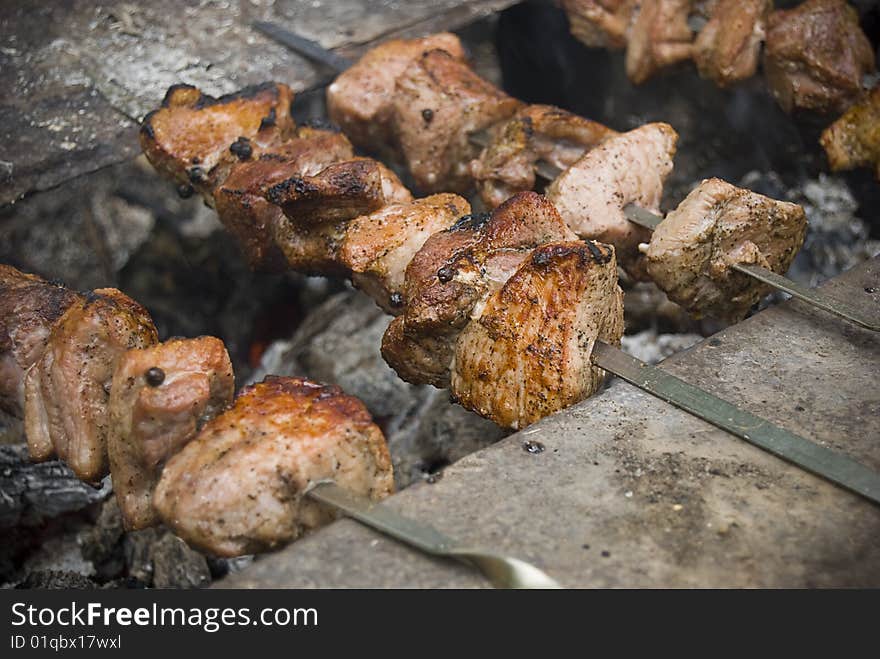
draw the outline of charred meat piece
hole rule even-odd
[[[518,112],[509,120],[493,128],[491,132],[490,142],[477,159],[470,163],[470,171],[477,183],[481,197],[489,208],[494,208],[517,192],[535,189],[535,165],[540,159],[562,170],[574,164],[585,152],[605,139],[618,133],[600,124],[555,107],[543,105],[529,105]]]
[[[44,460],[56,455],[69,465],[81,481],[98,482],[108,471],[107,446],[109,396],[113,374],[120,358],[125,351],[149,346],[157,342],[156,330],[146,310],[116,289],[99,289],[77,299],[54,325],[42,357],[28,371],[25,382],[25,430],[31,459]]]
[[[697,36],[694,49],[694,58],[700,75],[723,87],[747,79],[757,72],[761,43],[765,37],[767,16],[772,9],[772,0],[718,0],[713,9],[710,19]]]
[[[439,33],[418,39],[388,41],[368,51],[351,68],[339,75],[328,88],[326,98],[329,117],[336,122],[356,145],[379,153],[386,152],[394,134],[390,131],[391,106],[396,80],[413,61],[427,51],[438,49],[446,51],[455,59],[464,60],[465,52],[458,37],[449,33]]]
[[[875,167],[875,175],[880,181],[880,87],[875,87],[865,99],[852,107],[822,133],[820,141],[826,152],[832,171],[846,170],[858,167]]]
[[[562,6],[568,18],[572,35],[587,46],[614,49],[623,49],[626,45],[634,11],[638,8],[639,0],[562,0]]]
[[[354,158],[353,147],[342,133],[299,127],[295,138],[261,152],[257,158],[236,165],[225,180],[214,192],[215,205],[219,218],[241,247],[253,268],[268,271],[286,270],[287,262],[274,240],[275,225],[283,216],[281,209],[264,198],[264,188],[293,177],[314,176],[333,163]]]
[[[694,5],[693,0],[641,0],[629,34],[625,63],[627,76],[634,83],[639,84],[645,81],[661,69],[691,58],[693,54],[693,41],[694,35],[688,24],[688,17]]]
[[[148,114],[143,120],[139,135],[141,147],[148,159],[161,174],[183,186],[199,191],[208,204],[213,204],[212,194],[215,187],[225,179],[230,168],[242,159],[253,157],[255,150],[284,140],[292,134],[295,126],[289,112],[294,93],[281,83],[263,83],[216,99],[203,94],[195,87],[188,85],[175,85],[168,90],[161,108]]]
[[[244,388],[231,409],[207,423],[193,440],[165,465],[153,502],[164,522],[185,541],[202,550],[221,556],[235,556],[274,548],[332,520],[333,513],[302,496],[312,482],[329,479],[354,492],[379,500],[393,492],[392,466],[385,439],[362,403],[334,386],[326,386],[298,378],[269,377],[261,383]]]
[[[431,384],[440,388],[449,386],[450,368],[459,334],[472,317],[479,317],[482,307],[491,294],[502,286],[534,248],[548,242],[570,240],[576,238],[565,225],[554,207],[544,197],[532,192],[518,193],[489,214],[465,216],[448,229],[430,237],[408,265],[405,274],[405,311],[390,324],[383,338],[382,354],[402,379],[415,384]]]
[[[462,61],[442,50],[432,50],[415,59],[398,78],[393,99],[392,123],[403,159],[419,188],[427,192],[451,191],[464,193],[473,185],[468,169],[470,161],[478,155],[479,149],[470,143],[468,136],[509,117],[516,111],[520,103],[480,77]]]
[[[173,339],[155,346],[127,351],[121,358],[113,376],[109,405],[110,428],[108,435],[108,449],[113,485],[126,530],[137,530],[157,524],[160,520],[152,505],[153,494],[164,464],[194,437],[203,424],[218,415],[231,404],[234,392],[234,377],[231,363],[223,342],[213,337],[200,337],[193,339]]]
[[[354,158],[349,160],[332,164],[312,176],[297,176],[266,186],[264,195],[268,201],[279,206],[290,221],[302,227],[347,220],[378,209],[389,203],[407,202],[413,198],[393,172],[379,162],[370,158]]]
[[[672,160],[676,149],[677,133],[666,123],[650,123],[628,132],[610,138],[584,155],[581,159],[557,178],[548,188],[547,197],[554,204],[569,227],[580,237],[596,240],[614,245],[618,262],[636,279],[645,279],[642,256],[638,249],[639,243],[650,241],[651,231],[626,220],[623,208],[631,202],[649,210],[657,211],[662,196],[663,184],[673,165]]]
[[[587,241],[549,243],[535,249],[503,286],[489,298],[480,314],[467,324],[457,341],[451,379],[451,394],[464,406],[504,427],[521,428],[596,393],[605,373],[590,361],[596,339],[618,346],[624,329],[623,294],[617,283],[617,271],[613,247]]]
[[[364,158],[358,158],[332,165],[311,177],[294,177],[268,187],[264,192],[267,198],[280,204],[286,215],[276,219],[274,223],[274,241],[292,269],[305,273],[346,276],[350,272],[339,262],[338,251],[353,218],[390,204],[411,202],[412,196],[393,172],[377,161]]]
[[[785,273],[803,243],[806,229],[806,219],[803,209],[797,204],[779,201],[739,188],[719,179],[704,180],[656,229],[647,251],[647,269],[654,281],[674,301],[696,315],[710,315],[733,322],[740,319],[770,290],[767,286],[744,274],[731,270],[730,263],[757,264],[780,274]]]
[[[862,78],[875,69],[875,59],[872,47],[859,25],[857,12],[844,0],[808,0],[794,9],[773,11],[769,16],[765,51],[765,71],[771,91],[784,110],[789,112],[796,108],[805,108],[825,112],[843,112],[863,95]]]
[[[454,194],[445,193],[434,195],[408,203],[391,204],[373,213],[359,217],[348,223],[338,251],[339,261],[349,270],[354,285],[368,294],[386,311],[394,315],[401,313],[404,302],[404,276],[408,264],[430,236],[451,226],[460,218],[470,212],[470,206],[466,200]]]
[[[62,285],[48,282],[37,276],[23,273],[11,266],[0,264],[0,409],[20,419],[24,413],[24,388],[25,376],[28,369],[40,359],[56,322],[80,296]]]

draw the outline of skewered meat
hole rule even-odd
[[[188,543],[203,550],[223,556],[233,556],[276,547],[330,521],[333,513],[302,496],[310,483],[333,478],[340,486],[378,500],[393,492],[392,466],[384,438],[361,402],[336,388],[296,378],[268,377],[264,382],[244,388],[229,411],[208,422],[194,439],[165,465],[153,502],[164,522]]]
[[[349,160],[332,164],[312,176],[295,176],[268,186],[265,191],[265,196],[268,201],[280,207],[287,218],[301,227],[343,221],[377,210],[389,203],[409,202],[413,197],[392,171],[377,161],[370,158],[354,158]]]
[[[224,180],[242,152],[250,153],[257,149],[282,141],[291,135],[295,127],[289,112],[294,93],[284,84],[265,82],[216,99],[203,94],[192,85],[175,85],[168,90],[161,107],[144,118],[139,135],[141,147],[149,160],[160,173],[183,186],[191,186],[200,192],[208,204],[213,205],[213,189]]]
[[[489,208],[494,208],[517,192],[535,189],[535,167],[538,160],[543,160],[562,170],[572,165],[588,150],[608,137],[616,135],[616,131],[553,106],[539,105],[528,105],[517,113],[509,120],[492,129],[489,143],[477,159],[470,163],[470,173],[476,180],[481,197]]]
[[[621,49],[625,47],[634,12],[639,4],[639,0],[562,0],[562,6],[568,18],[572,35],[587,46],[614,49]]]
[[[479,76],[462,61],[442,50],[432,50],[415,59],[397,79],[392,108],[392,126],[404,160],[419,188],[427,192],[451,191],[464,193],[472,184],[468,170],[469,163],[480,151],[470,143],[468,136],[511,116],[521,104]]]
[[[693,54],[693,33],[688,24],[688,17],[694,4],[693,0],[641,0],[636,14],[629,32],[625,63],[627,76],[634,83],[639,84],[645,81],[660,69],[691,58]]]
[[[467,324],[457,341],[451,379],[452,394],[461,404],[504,427],[520,428],[592,395],[600,386],[605,372],[592,364],[590,358],[596,339],[618,346],[623,332],[623,294],[617,283],[617,270],[613,247],[585,241],[545,244],[535,249],[503,286],[488,299],[482,312]]]
[[[417,39],[388,41],[366,52],[357,63],[337,77],[327,90],[326,98],[329,117],[336,122],[356,145],[379,152],[386,151],[393,137],[389,124],[391,117],[391,102],[397,78],[405,71],[411,62],[427,51],[438,49],[446,51],[454,58],[464,60],[465,52],[458,37],[449,33],[440,33]]]
[[[593,239],[614,245],[618,262],[635,278],[644,279],[643,257],[638,250],[639,243],[649,241],[652,232],[625,219],[623,208],[631,202],[649,210],[658,211],[665,179],[671,170],[677,137],[672,127],[664,123],[650,123],[628,132],[610,138],[584,155],[580,160],[554,180],[547,190],[547,197],[556,207],[567,224],[579,237]]]
[[[172,339],[156,346],[128,351],[122,356],[114,373],[109,402],[108,452],[114,488],[126,530],[136,530],[157,524],[160,520],[152,505],[154,491],[165,462],[191,440],[203,425],[231,404],[234,391],[234,378],[230,359],[222,341],[213,337],[201,337],[194,339]]]
[[[747,275],[731,270],[729,263],[757,264],[781,274],[785,273],[803,242],[806,229],[806,219],[803,209],[796,204],[774,200],[756,193],[739,188],[719,179],[703,180],[656,229],[647,251],[647,269],[656,284],[665,291],[670,299],[696,314],[705,314],[733,321],[741,319],[770,289]]]
[[[754,75],[757,70],[761,44],[765,36],[767,16],[772,9],[772,0],[718,0],[713,9],[709,20],[695,39],[694,57],[700,76],[710,79],[722,87],[744,80]]]
[[[823,132],[820,141],[826,152],[832,171],[846,170],[858,167],[874,167],[876,177],[880,181],[880,87],[875,87],[866,98],[851,108]]]
[[[765,71],[771,91],[786,112],[796,108],[843,112],[863,94],[862,77],[875,69],[874,54],[870,43],[859,26],[857,12],[844,0],[808,0],[794,9],[773,11],[769,16],[765,52]]]
[[[407,265],[430,236],[451,226],[460,218],[470,212],[470,206],[465,199],[453,194],[445,193],[431,196],[408,203],[391,204],[371,214],[359,217],[348,223],[338,251],[338,260],[349,270],[354,285],[368,294],[387,312],[395,315],[400,313],[404,298],[404,276]]]
[[[283,253],[289,266],[299,272],[344,276],[350,273],[338,259],[338,251],[353,218],[391,203],[406,203],[413,198],[395,175],[382,164],[370,159],[360,158],[333,165],[306,179],[295,177],[269,186],[265,193],[267,198],[282,205],[287,214],[277,218],[273,225],[274,242]],[[313,200],[308,197],[312,190],[316,192]]]
[[[25,382],[25,429],[31,459],[44,460],[57,455],[66,462],[80,479],[95,483],[106,474],[108,469],[106,443],[108,428],[108,403],[112,376],[120,357],[127,349],[148,347],[157,341],[156,330],[146,310],[116,289],[99,289],[79,297],[54,325],[43,355],[28,371]]]
[[[214,192],[215,206],[220,220],[240,245],[253,269],[280,271],[287,267],[286,259],[275,242],[275,224],[281,220],[283,214],[279,208],[265,199],[263,191],[266,187],[295,176],[314,176],[332,163],[353,158],[353,148],[347,138],[339,132],[320,130],[300,126],[296,132],[296,137],[261,153],[257,158],[234,166],[229,175]]]
[[[383,337],[382,354],[402,379],[415,384],[430,384],[445,388],[450,383],[450,368],[459,334],[473,317],[479,317],[488,297],[503,285],[535,247],[549,242],[571,240],[576,238],[565,225],[553,206],[535,192],[518,193],[489,214],[465,216],[451,227],[430,237],[407,266],[405,277],[405,312],[392,321]]]
[[[26,372],[42,356],[55,323],[79,297],[77,293],[57,284],[48,282],[37,276],[23,273],[10,266],[0,264],[0,409],[20,419],[24,413],[24,385]]]

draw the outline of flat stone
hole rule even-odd
[[[287,83],[298,92],[327,79],[328,74],[252,29],[252,21],[275,21],[348,56],[356,55],[377,41],[394,36],[412,36],[442,29],[454,29],[512,4],[514,0],[423,0],[362,2],[355,0],[220,0],[216,2],[184,3],[168,0],[139,3],[116,0],[95,4],[36,0],[25,3],[3,3],[0,9],[0,83],[6,93],[0,103],[0,205],[11,203],[32,192],[48,189],[68,179],[137,155],[137,124],[145,113],[157,107],[170,84],[190,83],[215,96],[269,79]]]
[[[448,467],[440,481],[416,485],[390,498],[387,504],[462,541],[531,561],[567,587],[880,587],[880,508],[664,403],[623,382],[616,381],[602,393],[542,421]],[[664,368],[794,432],[852,456],[874,469],[880,469],[880,337],[793,300],[766,310],[663,362]],[[431,559],[349,520],[341,520],[217,583],[221,587],[485,587],[489,584],[476,572],[453,563]],[[880,316],[880,258],[875,258],[829,282],[822,288]],[[522,449],[525,441],[540,441],[546,449],[534,455]]]

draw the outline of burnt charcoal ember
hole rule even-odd
[[[32,589],[67,590],[71,589],[80,590],[96,589],[101,586],[93,579],[75,572],[55,570],[41,570],[31,572],[21,581],[15,585],[15,589]]]
[[[361,399],[385,433],[392,457],[397,487],[402,487],[427,476],[439,465],[448,464],[503,437],[506,433],[493,424],[450,402],[448,393],[428,386],[415,386],[402,381],[384,361],[379,352],[382,336],[391,318],[385,314],[367,297],[355,292],[346,292],[334,296],[311,312],[290,340],[277,342],[266,352],[255,380],[266,374],[307,376],[312,379],[338,385],[348,393]]]
[[[31,463],[28,458],[27,449],[24,445],[0,445],[0,515],[0,530],[18,526],[39,526],[50,520],[69,513],[80,511],[106,498],[111,490],[106,486],[96,489],[80,481],[68,467],[57,461]]]

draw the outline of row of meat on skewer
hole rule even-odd
[[[784,273],[804,239],[805,217],[800,206],[770,199],[716,179],[704,181],[650,234],[627,220],[622,210],[629,202],[657,211],[665,178],[671,169],[677,134],[659,122],[623,134],[555,108],[523,105],[473,74],[456,37],[443,34],[416,40],[389,42],[373,50],[328,88],[330,116],[345,132],[328,125],[296,125],[289,113],[294,94],[284,84],[268,83],[214,100],[188,85],[171,87],[161,107],[143,120],[141,142],[148,159],[186,195],[196,192],[214,209],[255,268],[347,277],[394,317],[383,339],[382,355],[406,381],[444,387],[463,405],[507,427],[519,428],[595,393],[604,374],[589,358],[596,341],[617,345],[623,332],[623,294],[616,278],[618,261],[633,277],[653,279],[670,297],[695,313],[741,319],[766,289],[728,267],[731,262],[756,263]],[[83,479],[94,483],[109,472],[128,528],[140,528],[162,521],[195,547],[230,556],[270,548],[328,520],[330,514],[302,496],[309,483],[327,477],[357,492],[381,499],[394,488],[385,440],[361,403],[338,390],[295,378],[272,378],[244,389],[233,402],[233,373],[223,343],[213,338],[159,340],[144,308],[112,288],[81,294],[3,265],[0,269],[0,357],[4,374],[0,398],[4,410],[23,417],[32,458],[60,457]],[[377,160],[355,156],[353,144],[403,161],[427,197],[415,199],[393,172]],[[541,196],[533,191],[537,161],[550,162],[563,172]],[[459,193],[476,184],[490,213],[476,213]],[[480,131],[489,138],[484,149],[475,148],[470,137]]]

